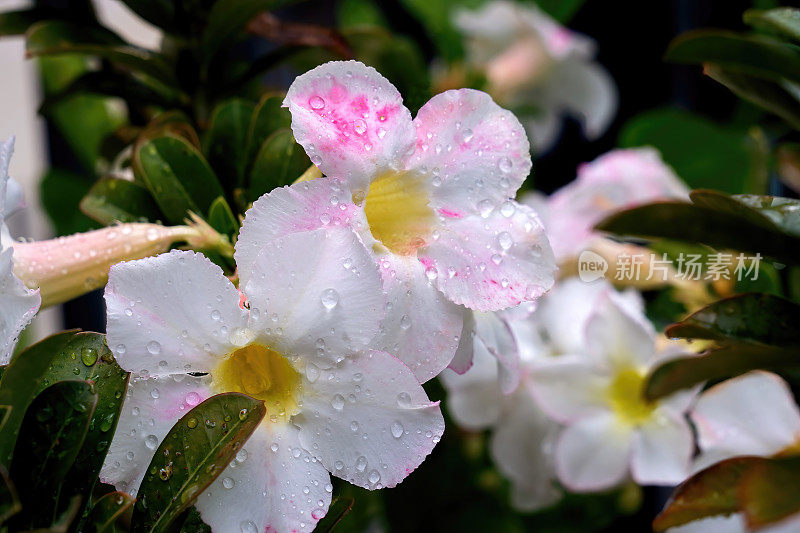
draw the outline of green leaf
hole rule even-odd
[[[0,526],[10,518],[21,511],[22,506],[16,489],[8,474],[7,470],[0,464]]]
[[[248,197],[251,202],[275,188],[293,183],[311,164],[304,150],[294,139],[291,130],[283,129],[275,132],[264,142],[258,154],[251,172],[248,193]]]
[[[716,81],[724,85],[736,95],[783,119],[795,129],[800,129],[800,102],[780,84],[744,74],[730,72],[712,64],[706,64],[703,72]]]
[[[82,446],[99,399],[91,384],[85,381],[60,381],[43,390],[28,407],[19,430],[19,436],[9,471],[17,489],[23,508],[22,513],[14,517],[14,524],[26,525],[31,528],[48,526],[57,520],[58,499],[74,495],[62,493],[60,489],[70,469],[77,458]]]
[[[714,191],[694,191],[691,196],[693,204],[678,202],[660,202],[638,207],[611,215],[596,225],[597,229],[619,235],[649,239],[664,238],[682,242],[705,244],[714,248],[736,250],[753,254],[760,253],[787,263],[800,263],[800,238],[788,232],[759,211],[746,204],[753,202],[742,197],[730,197]]]
[[[691,64],[714,63],[728,70],[778,82],[784,79],[800,83],[800,48],[765,36],[746,36],[722,30],[696,30],[681,34],[671,43],[664,59],[673,62]]]
[[[214,229],[223,234],[232,235],[237,231],[239,225],[229,205],[224,197],[220,196],[213,202],[208,215],[208,222]]]
[[[453,61],[462,57],[464,52],[462,37],[452,24],[452,20],[456,11],[463,8],[476,9],[482,4],[481,0],[402,0],[402,4],[414,15],[426,30],[428,35],[435,44],[443,58],[448,61]]]
[[[789,300],[772,295],[751,293],[738,295],[717,301],[695,312],[680,322],[669,326],[665,332],[668,337],[722,341],[737,341],[754,342],[776,346],[800,346],[800,331],[796,326],[800,321],[800,306]]]
[[[348,496],[336,498],[332,501],[326,514],[318,523],[315,529],[318,533],[327,533],[333,530],[350,511],[354,504],[354,498]]]
[[[68,235],[93,229],[97,227],[87,216],[78,209],[84,195],[88,193],[91,185],[91,178],[64,170],[56,168],[50,168],[42,179],[40,186],[41,201],[56,230],[59,235]]]
[[[41,20],[44,13],[38,8],[29,9],[14,11],[8,11],[0,13],[0,36],[11,36],[24,34],[30,26]]]
[[[586,0],[536,0],[534,3],[556,20],[563,23],[568,22],[584,4]]]
[[[80,202],[80,208],[83,213],[100,223],[107,226],[117,222],[154,222],[160,219],[160,211],[149,191],[137,183],[117,178],[104,178],[95,183]]]
[[[200,214],[207,213],[213,201],[224,193],[215,175],[208,163],[198,150],[182,138],[171,136],[163,136],[146,141],[135,149],[133,163],[135,172],[147,186],[168,221],[173,224],[181,224],[190,211]]]
[[[653,530],[659,532],[704,518],[721,515],[729,515],[739,510],[738,486],[743,476],[751,467],[765,460],[757,457],[738,457],[722,461],[696,474],[676,488],[665,508],[653,521]]]
[[[190,506],[205,488],[220,475],[258,425],[267,411],[263,402],[238,393],[227,393],[211,397],[195,407],[180,419],[161,442],[148,468],[139,490],[139,497],[134,508],[133,531],[163,532]]]
[[[289,3],[292,0],[217,0],[211,8],[208,18],[208,24],[201,38],[201,52],[205,62],[209,63],[222,46],[236,39],[243,31],[246,25],[259,13],[263,11],[269,11]]]
[[[800,10],[796,8],[788,7],[766,10],[748,10],[744,15],[744,20],[748,25],[769,30],[787,37],[800,43]]]
[[[388,23],[383,13],[373,0],[342,0],[337,6],[336,19],[340,28],[346,28],[366,25],[371,26],[387,27]]]
[[[129,531],[130,520],[135,499],[127,494],[122,492],[110,492],[98,499],[93,506],[85,522],[89,530],[98,533],[121,533]]]
[[[29,57],[70,54],[71,55],[89,55],[109,60],[120,67],[140,72],[164,83],[175,83],[173,71],[164,58],[159,54],[128,45],[112,32],[96,27],[84,27],[65,21],[52,20],[38,23],[32,26],[26,34],[26,51]]]
[[[122,0],[131,10],[147,21],[158,27],[173,31],[177,28],[174,23],[176,16],[176,2],[173,0]]]
[[[750,207],[757,211],[762,215],[773,222],[773,224],[792,236],[800,237],[800,201],[794,199],[771,196],[755,195],[734,195],[735,201]]]
[[[748,526],[755,530],[784,519],[800,511],[800,457],[792,456],[790,457],[780,457],[756,463],[745,472],[740,482],[740,490],[741,508],[744,512]]]
[[[658,109],[640,114],[625,124],[619,138],[620,147],[654,146],[660,151],[664,159],[691,188],[711,188],[732,193],[737,193],[752,189],[747,187],[757,162],[749,150],[750,142],[747,131],[724,126],[683,110],[671,109]]]
[[[698,356],[689,356],[674,358],[662,363],[651,371],[645,386],[645,397],[651,401],[707,381],[716,381],[738,376],[753,370],[762,369],[779,372],[800,367],[800,347],[778,347],[741,342],[735,344],[725,345],[708,351]]]
[[[269,93],[264,95],[254,110],[248,130],[247,147],[247,171],[251,169],[260,149],[267,138],[279,129],[289,129],[291,125],[291,116],[287,108],[282,108],[283,95]]]
[[[235,99],[220,103],[213,112],[210,124],[203,143],[204,151],[210,164],[226,187],[230,189],[243,185],[247,163],[248,136],[251,119],[254,113],[255,106],[251,103],[241,99]]]

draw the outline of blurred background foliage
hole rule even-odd
[[[463,40],[451,23],[454,8],[480,6],[483,0],[342,0],[338,1],[240,0],[124,0],[129,8],[165,33],[160,51],[138,48],[102,25],[88,0],[42,0],[25,10],[0,14],[0,36],[26,34],[27,54],[38,62],[45,94],[39,111],[47,118],[52,167],[42,178],[42,200],[58,234],[65,235],[118,222],[143,221],[181,224],[191,211],[233,242],[243,213],[256,198],[276,187],[290,184],[312,165],[292,136],[288,112],[281,107],[282,93],[296,75],[326,60],[354,58],[374,66],[397,86],[413,113],[432,96],[431,64],[459,64],[464,58]],[[568,121],[557,149],[535,158],[533,175],[526,186],[549,192],[573,179],[577,165],[615,147],[655,146],[691,188],[711,188],[728,193],[793,194],[800,186],[800,106],[759,60],[759,47],[766,41],[789,50],[775,68],[800,84],[800,41],[766,19],[740,17],[749,8],[768,9],[778,4],[769,0],[678,0],[650,3],[622,0],[609,13],[608,4],[594,0],[539,0],[537,4],[559,21],[598,40],[598,61],[609,69],[620,90],[620,109],[608,132],[592,144],[584,140],[576,121]],[[423,467],[394,490],[369,492],[338,481],[328,525],[352,505],[335,530],[362,531],[385,527],[397,531],[609,531],[624,527],[647,530],[666,493],[630,486],[603,495],[569,496],[554,508],[522,516],[508,506],[508,485],[491,465],[485,435],[463,432],[450,423],[446,436]],[[104,316],[96,295],[89,295],[67,312],[68,325],[102,332]],[[769,266],[760,286],[742,288],[800,296],[800,278]],[[653,294],[649,302],[652,319],[663,325],[678,319],[685,311],[668,298]],[[69,406],[92,400],[93,392],[76,383],[50,392],[54,410],[62,397]],[[723,58],[709,42],[720,35],[696,33],[673,40],[683,32],[705,27],[723,27],[735,54]],[[131,502],[99,503],[110,487],[95,487],[96,512],[135,512]],[[181,514],[184,531],[203,530],[198,516]],[[208,255],[230,273],[235,266],[229,256],[215,252]],[[641,13],[650,23],[622,22],[615,13]],[[442,400],[445,395],[436,380],[425,386],[433,400]],[[81,528],[91,523],[86,506]],[[469,81],[481,89],[483,79]],[[770,93],[768,102],[756,95]]]

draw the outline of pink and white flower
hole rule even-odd
[[[511,200],[531,169],[529,145],[523,128],[511,113],[497,106],[486,93],[465,89],[438,94],[422,107],[414,121],[395,87],[371,67],[351,61],[326,63],[297,78],[283,103],[291,110],[294,136],[326,177],[275,190],[259,199],[248,213],[240,233],[236,259],[244,277],[265,240],[281,235],[344,226],[353,228],[377,261],[389,300],[377,347],[397,354],[423,382],[438,374],[453,358],[462,328],[461,305],[480,311],[495,311],[537,298],[552,286],[554,274],[553,254],[535,212]]]
[[[454,16],[454,24],[465,37],[468,64],[486,75],[489,93],[505,106],[513,109],[535,106],[537,111],[522,118],[537,152],[545,152],[553,146],[561,129],[561,114],[568,113],[581,120],[586,135],[590,140],[599,137],[613,120],[617,107],[617,91],[612,78],[604,68],[594,61],[595,43],[589,37],[570,31],[534,5],[523,5],[507,0],[495,0],[474,11],[460,9]]]
[[[594,240],[601,236],[593,230],[594,225],[616,211],[659,200],[688,198],[688,188],[662,159],[659,152],[652,148],[637,148],[612,151],[579,167],[577,178],[544,200],[533,197],[528,199],[541,215],[556,257],[559,263],[578,254],[589,247]]]
[[[22,202],[21,187],[9,177],[8,171],[14,144],[14,137],[0,143],[0,364],[8,364],[11,358],[19,336],[25,327],[29,324],[41,305],[41,298],[38,291],[28,289],[14,273],[14,251],[11,246],[9,233],[5,225],[5,219],[20,207]]]
[[[603,490],[621,484],[629,473],[637,483],[644,485],[674,485],[687,477],[694,446],[692,432],[684,416],[694,396],[694,391],[677,393],[662,400],[648,403],[643,396],[643,385],[648,370],[658,359],[653,327],[641,313],[637,313],[614,291],[608,290],[601,297],[585,324],[581,353],[566,353],[539,362],[532,372],[532,390],[539,406],[551,417],[565,426],[558,440],[555,451],[555,464],[559,479],[570,490],[579,492]]]
[[[240,266],[241,294],[213,263],[200,254],[179,251],[112,266],[105,296],[108,309],[108,343],[121,366],[134,373],[101,478],[122,490],[135,492],[159,442],[186,411],[214,394],[239,391],[266,402],[267,415],[232,463],[198,500],[196,506],[215,531],[310,531],[327,511],[332,491],[329,473],[368,489],[395,486],[420,464],[440,439],[445,426],[438,404],[430,401],[415,376],[402,362],[387,353],[366,349],[378,330],[385,303],[379,270],[355,234],[346,228],[290,233],[266,242],[262,252],[250,257],[247,272]]]

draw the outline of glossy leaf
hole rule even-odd
[[[248,130],[247,151],[248,172],[252,166],[265,140],[276,131],[280,129],[287,129],[291,127],[291,116],[287,108],[282,107],[284,95],[269,93],[264,96],[254,110]]]
[[[784,519],[800,511],[800,457],[781,457],[759,462],[747,470],[740,483],[741,508],[744,512],[747,524],[754,529],[760,528]]]
[[[739,510],[738,485],[744,475],[749,469],[764,460],[757,457],[736,457],[718,463],[696,474],[676,488],[665,508],[653,521],[653,530],[659,532],[704,518],[721,515],[729,515]]]
[[[15,528],[25,524],[31,528],[48,526],[55,521],[59,507],[59,499],[74,498],[74,493],[61,491],[61,487],[78,456],[99,398],[88,381],[60,381],[42,391],[28,407],[19,430],[19,436],[9,471],[17,489],[23,509],[22,513],[14,517]]]
[[[96,56],[113,62],[121,67],[131,69],[165,82],[173,82],[173,74],[171,69],[163,58],[158,54],[128,45],[112,32],[96,27],[82,27],[66,21],[51,20],[38,23],[32,26],[26,34],[26,53],[32,57],[67,54]]]
[[[740,342],[710,350],[700,355],[674,358],[660,364],[651,371],[645,386],[645,396],[651,401],[707,381],[714,381],[734,377],[756,369],[763,369],[779,372],[783,370],[800,368],[800,347],[778,347]]]
[[[135,499],[126,493],[120,492],[110,492],[98,499],[93,506],[85,522],[87,529],[99,533],[120,533],[129,531],[131,515]]]
[[[336,498],[332,501],[326,514],[318,523],[315,529],[318,533],[327,533],[333,530],[350,511],[354,504],[354,499],[348,496]]]
[[[168,221],[173,224],[182,224],[190,211],[200,214],[207,213],[213,201],[224,193],[207,161],[193,146],[183,139],[175,136],[163,136],[145,142],[134,151],[133,164],[135,172],[147,186]]]
[[[720,30],[697,30],[683,33],[672,42],[666,54],[666,59],[673,62],[693,64],[714,63],[728,70],[778,82],[784,79],[800,83],[800,50],[783,42],[762,36],[747,36]]]
[[[800,346],[800,331],[796,326],[800,321],[800,306],[789,300],[773,295],[752,293],[739,295],[717,301],[695,312],[680,322],[669,326],[665,332],[668,337],[677,337],[691,339],[704,339],[720,341],[747,341],[779,346]]]
[[[237,231],[239,225],[229,205],[224,197],[218,197],[212,204],[208,216],[208,221],[210,225],[220,233],[231,235]]]
[[[209,398],[184,415],[167,434],[156,451],[138,492],[139,497],[134,508],[133,531],[163,532],[192,504],[200,493],[220,475],[261,421],[266,411],[264,403],[239,393],[226,393]]]
[[[222,182],[230,188],[243,185],[247,163],[248,134],[255,107],[252,103],[241,99],[234,99],[219,104],[214,111],[203,145],[208,162],[212,166]]]
[[[19,512],[22,508],[16,488],[11,480],[7,470],[0,464],[0,526],[10,518]]]
[[[795,41],[800,42],[800,9],[789,7],[782,7],[780,8],[765,10],[757,10],[755,9],[745,12],[744,17],[745,23],[759,28],[763,28],[785,36]]]
[[[135,182],[114,178],[105,178],[96,182],[80,202],[80,209],[85,214],[101,224],[110,225],[116,222],[142,222],[149,221],[154,222],[160,220],[160,212],[156,203],[148,190]]]
[[[291,130],[282,129],[277,131],[264,142],[257,156],[250,176],[249,191],[249,200],[254,201],[262,195],[278,187],[291,184],[309,167],[311,163],[302,147],[294,139]]]

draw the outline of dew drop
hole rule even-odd
[[[513,162],[507,157],[501,157],[498,162],[498,167],[502,172],[507,173],[511,171],[513,167]]]
[[[371,470],[368,476],[368,479],[371,484],[376,484],[380,481],[381,477],[378,471],[376,470]]]
[[[345,402],[345,400],[343,396],[339,394],[335,394],[331,400],[331,404],[334,409],[338,411],[342,410],[344,406]]]
[[[158,438],[154,435],[150,434],[152,435],[148,435],[145,439],[145,444],[147,448],[151,450],[155,450],[157,448],[158,444]]]
[[[407,408],[411,407],[411,399],[410,395],[406,392],[402,392],[397,395],[397,403],[399,407],[403,408]]]
[[[233,479],[229,477],[225,477],[222,481],[223,487],[227,489],[231,489],[234,487],[235,483]]]
[[[309,104],[312,109],[319,110],[325,108],[325,103],[324,99],[317,95],[315,95],[309,98]]]
[[[368,462],[366,458],[367,457],[361,456],[357,459],[355,466],[358,472],[364,472],[368,465]]]
[[[390,429],[392,434],[394,438],[401,438],[404,432],[404,428],[402,424],[400,422],[396,421],[394,422],[393,422]]]
[[[240,523],[240,529],[241,533],[257,533],[257,527],[253,521],[247,520]]]
[[[157,355],[160,354],[161,350],[161,346],[159,342],[154,340],[148,343],[146,347],[148,352],[153,355]]]
[[[337,305],[339,301],[339,295],[337,291],[332,288],[328,288],[322,292],[321,298],[321,302],[324,307],[329,310],[334,309]]]

